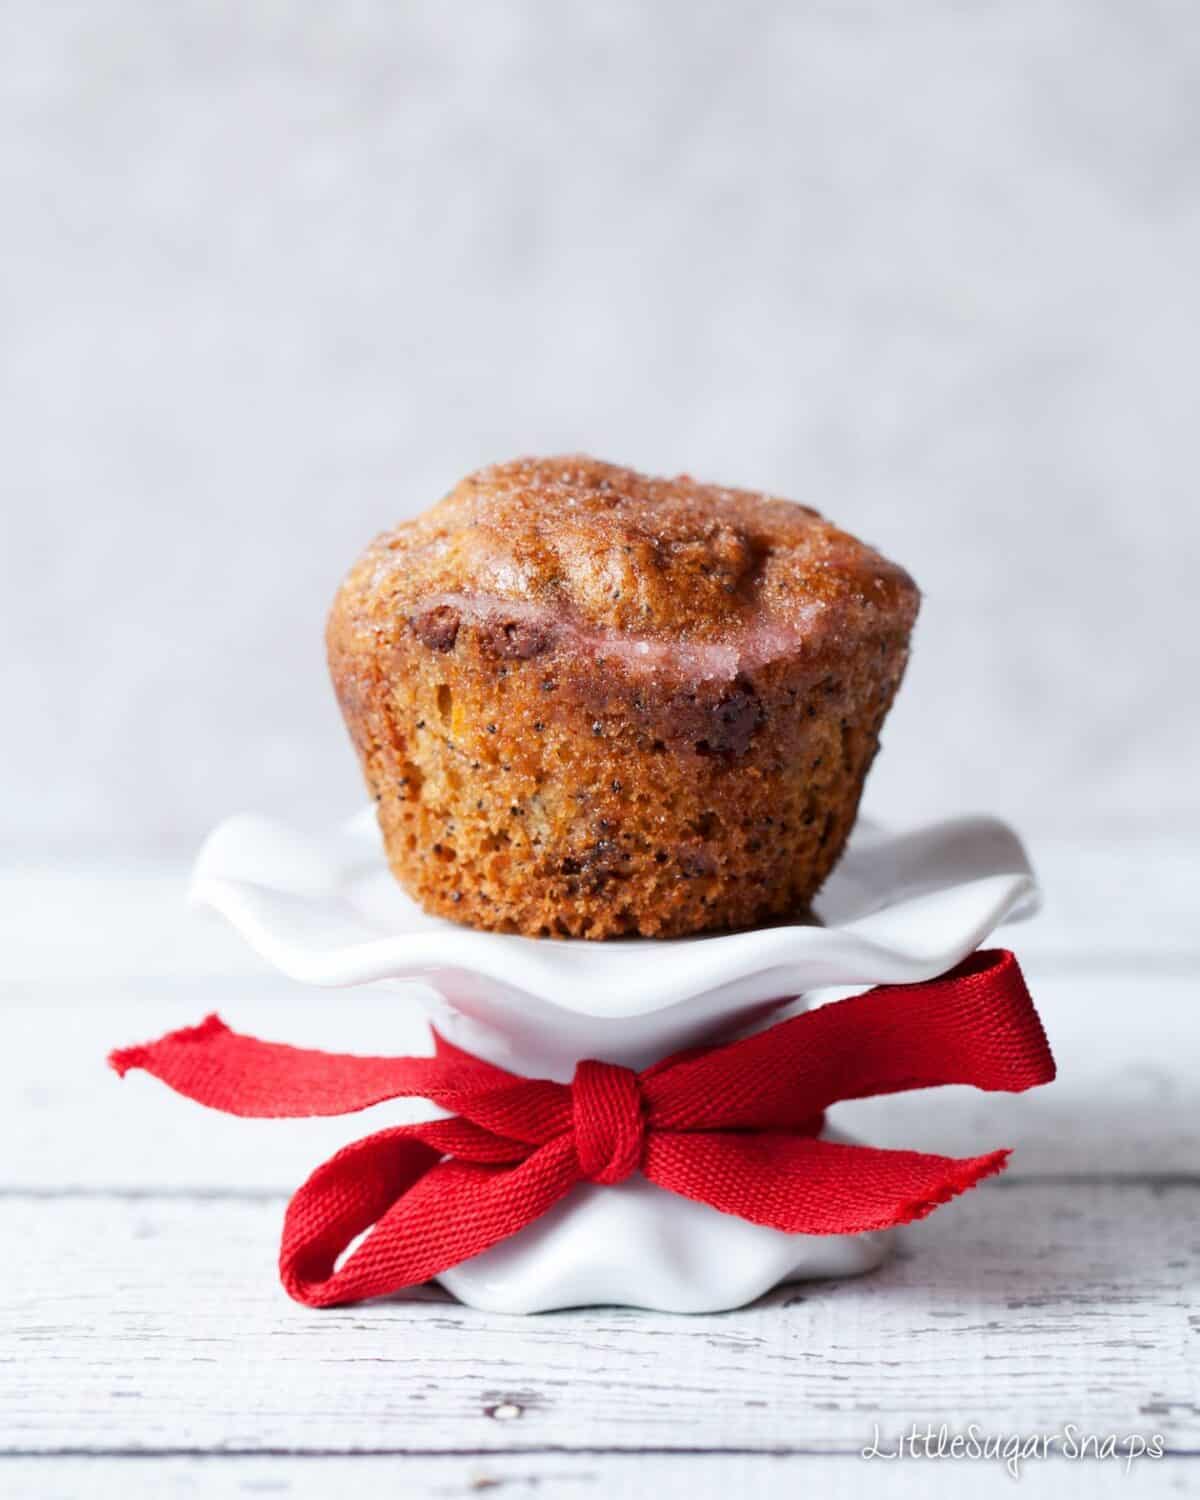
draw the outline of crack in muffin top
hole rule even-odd
[[[553,621],[576,638],[628,658],[659,658],[665,646],[691,645],[732,665],[766,661],[819,641],[826,645],[912,626],[920,596],[908,574],[806,506],[761,493],[697,482],[689,476],[657,478],[583,456],[521,459],[476,471],[428,511],[376,539],[347,580],[360,625],[380,626],[420,611],[433,649],[445,649],[450,620],[507,610],[516,627],[514,655],[537,636],[540,621]]]

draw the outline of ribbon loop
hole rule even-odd
[[[576,1152],[581,1174],[586,1180],[600,1184],[613,1185],[625,1180],[640,1167],[644,1148],[644,1122],[641,1093],[636,1074],[626,1067],[585,1059],[577,1065],[572,1084],[573,1120]]]

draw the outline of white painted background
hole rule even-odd
[[[0,553],[0,829],[13,849],[188,849],[212,822],[238,806],[323,816],[356,804],[359,785],[323,674],[322,617],[339,576],[371,534],[434,499],[471,466],[519,452],[581,448],[645,467],[770,487],[817,505],[909,566],[928,594],[911,673],[872,783],[872,809],[899,821],[970,808],[1005,814],[1030,833],[1200,827],[1197,594],[1200,274],[1200,14],[1190,0],[911,0],[911,4],[657,1],[352,4],[15,0],[0,11],[2,546]]]

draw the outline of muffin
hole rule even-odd
[[[903,673],[920,595],[907,574],[806,507],[766,495],[679,479],[658,479],[585,457],[520,460],[480,470],[424,514],[377,538],[336,595],[326,634],[332,680],[378,813],[389,864],[404,888],[427,910],[477,927],[536,936],[672,936],[756,924],[802,912],[834,865],[848,837],[883,723]]]

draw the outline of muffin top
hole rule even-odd
[[[669,650],[678,666],[681,650],[699,675],[727,676],[808,646],[823,648],[911,627],[920,596],[908,574],[807,507],[757,492],[699,483],[688,476],[660,479],[583,456],[520,459],[479,470],[425,513],[376,539],[348,578],[343,594],[360,629],[407,621],[428,647],[448,649],[463,618],[501,618],[508,656],[534,656],[556,643],[595,647],[653,668]]]

